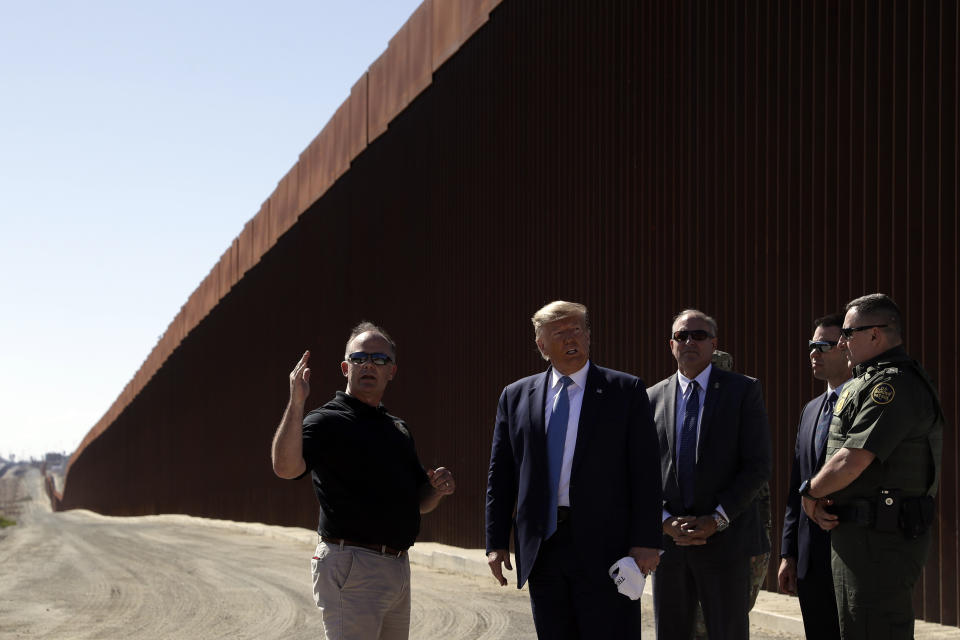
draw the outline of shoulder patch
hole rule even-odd
[[[892,401],[895,395],[895,390],[891,384],[884,382],[874,387],[871,393],[871,397],[876,404],[885,405]]]

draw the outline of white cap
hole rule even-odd
[[[616,585],[619,592],[632,600],[636,600],[640,598],[645,587],[646,577],[637,565],[635,560],[631,557],[627,556],[619,560],[609,568],[609,574]]]

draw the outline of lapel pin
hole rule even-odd
[[[720,387],[719,383],[717,382],[715,382],[713,386],[714,389],[719,389]]]
[[[598,394],[602,394],[603,392],[604,391],[600,388],[597,388],[596,391]]]

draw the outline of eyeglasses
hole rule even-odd
[[[347,356],[347,360],[354,365],[361,365],[368,361],[372,361],[375,365],[382,366],[392,362],[392,358],[386,354],[380,353],[353,352]]]
[[[686,341],[691,336],[695,341],[702,341],[708,338],[712,338],[715,337],[704,330],[681,330],[673,333],[672,339],[681,343]]]
[[[856,331],[857,332],[874,328],[884,328],[888,326],[887,324],[877,324],[873,325],[866,325],[858,327],[847,327],[841,328],[841,334],[844,339],[850,339]]]
[[[808,341],[808,351],[817,351],[821,353],[825,353],[828,352],[835,347],[838,343],[837,341],[822,340],[818,341],[812,341]]]

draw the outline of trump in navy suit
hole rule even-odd
[[[710,365],[717,342],[717,322],[699,310],[684,310],[674,320],[670,342],[672,352],[678,364],[678,372],[648,389],[660,444],[664,506],[662,516],[665,550],[653,584],[657,640],[690,640],[696,603],[700,601],[709,637],[730,640],[749,637],[750,558],[770,550],[757,502],[757,494],[769,478],[771,465],[770,434],[759,381]]]
[[[826,452],[826,438],[834,404],[851,373],[845,350],[839,343],[843,318],[839,313],[815,320],[814,337],[807,343],[814,378],[827,382],[827,391],[807,403],[802,412],[797,435],[784,520],[778,581],[781,591],[799,597],[806,637],[821,640],[837,640],[841,637],[832,577],[830,533],[811,521],[802,509],[799,489],[803,480],[810,480],[824,464]]]
[[[634,376],[597,366],[589,362],[590,330],[585,306],[557,300],[538,311],[533,318],[537,347],[550,364],[546,371],[507,385],[500,397],[493,437],[486,501],[486,544],[490,569],[501,585],[508,584],[503,569],[512,569],[508,550],[512,531],[519,587],[529,581],[531,605],[539,639],[638,638],[640,627],[640,604],[619,593],[607,570],[620,559],[630,555],[644,574],[653,570],[659,562],[661,498],[657,439],[643,382]]]

